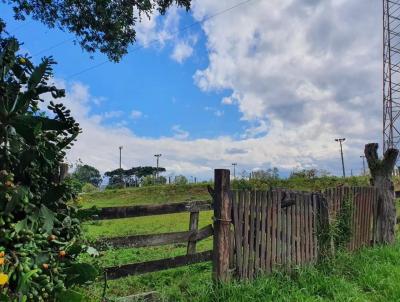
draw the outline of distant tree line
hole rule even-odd
[[[142,166],[144,167],[138,166],[140,167],[133,167],[129,169],[116,169],[111,171],[107,171],[104,175],[109,178],[109,186],[116,186],[114,187],[123,186],[131,187],[134,186],[138,186],[141,184],[147,185],[151,183],[166,184],[166,178],[162,176],[156,176],[160,173],[167,171],[162,167]]]

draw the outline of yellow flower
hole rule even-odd
[[[6,260],[2,257],[0,257],[0,265],[3,265],[5,261]]]
[[[8,279],[9,279],[8,275],[3,273],[0,273],[0,285],[6,285],[4,284],[8,283]]]
[[[4,257],[5,256],[5,252],[3,251],[0,252],[0,257]]]
[[[20,58],[19,60],[21,64],[25,64],[26,62],[27,61],[23,58]]]

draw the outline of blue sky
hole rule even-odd
[[[311,168],[325,169],[338,176],[341,172],[339,149],[333,138],[346,137],[344,148],[347,174],[360,174],[362,167],[361,156],[365,142],[381,142],[381,6],[376,2],[329,0],[251,0],[225,13],[218,14],[243,2],[238,0],[194,0],[190,13],[172,8],[166,16],[156,16],[151,20],[146,20],[138,26],[138,41],[120,63],[107,63],[82,73],[76,74],[106,61],[103,54],[90,55],[73,43],[74,36],[56,29],[50,29],[35,21],[15,22],[9,5],[1,4],[1,17],[7,21],[9,32],[24,42],[23,50],[29,52],[37,62],[42,55],[53,55],[58,63],[55,69],[56,85],[67,88],[67,96],[64,102],[82,125],[84,132],[68,156],[70,163],[80,159],[99,168],[102,172],[118,167],[118,145],[124,145],[123,166],[127,168],[139,165],[154,164],[153,154],[162,153],[161,164],[166,167],[169,175],[181,174],[206,179],[212,177],[213,168],[230,168],[232,162],[238,162],[238,171],[264,169],[275,166],[285,175],[294,169]],[[180,30],[198,22],[187,30]]]
[[[107,60],[106,55],[98,54],[92,55],[82,51],[79,45],[73,43],[74,36],[57,29],[49,29],[40,23],[31,20],[28,24],[15,21],[12,17],[12,12],[7,6],[3,5],[7,12],[3,17],[6,21],[10,32],[16,35],[24,44],[23,49],[30,53],[36,62],[43,56],[52,55],[58,63],[55,69],[55,77],[73,81],[80,81],[91,87],[91,94],[102,97],[101,106],[93,108],[92,114],[100,114],[106,112],[113,112],[114,117],[110,117],[105,123],[120,123],[125,120],[127,126],[135,133],[141,136],[152,137],[170,136],[174,134],[172,128],[175,124],[190,133],[189,138],[211,138],[223,135],[239,136],[243,130],[245,122],[240,120],[240,113],[234,108],[223,108],[220,101],[222,97],[230,94],[224,90],[207,93],[202,92],[195,84],[193,80],[193,75],[197,69],[205,68],[208,64],[208,59],[204,35],[199,24],[179,33],[183,37],[195,35],[197,40],[193,55],[182,64],[170,58],[173,47],[173,41],[168,41],[162,46],[156,42],[146,48],[139,45],[131,45],[131,52],[118,63],[110,62],[80,74],[75,74]],[[180,12],[181,20],[180,29],[196,22],[188,13]],[[132,120],[131,111],[140,111],[143,117]]]

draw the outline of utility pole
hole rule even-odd
[[[359,157],[362,158],[363,164],[363,175],[365,176],[366,175],[365,162],[365,157],[366,156],[362,155]]]
[[[159,157],[163,156],[161,155],[163,154],[157,154],[153,155],[157,158],[156,161],[156,168],[157,166],[156,173],[156,178],[158,182],[159,172]]]
[[[342,163],[343,176],[345,179],[345,173],[344,160],[343,153],[342,144],[345,140],[345,138],[338,138],[334,140],[337,142],[339,142],[340,146],[341,157]]]
[[[236,173],[235,175],[237,163],[232,163],[233,169],[233,178],[236,179]]]
[[[122,152],[123,146],[119,146],[119,169],[122,169]]]

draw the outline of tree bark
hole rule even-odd
[[[395,240],[396,212],[394,193],[394,187],[391,179],[399,151],[396,149],[390,148],[385,153],[383,159],[379,159],[377,151],[378,147],[378,143],[371,143],[366,145],[364,151],[367,161],[369,169],[371,173],[371,177],[370,181],[372,186],[378,188],[379,192],[378,197],[377,214],[377,226],[375,236],[377,242],[384,244],[392,244]]]

